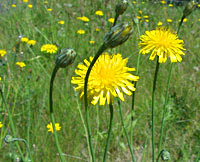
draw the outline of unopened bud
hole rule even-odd
[[[132,27],[130,27],[132,26],[126,23],[120,23],[122,24],[118,24],[111,28],[111,30],[105,35],[104,40],[104,45],[108,48],[113,48],[117,46],[122,44],[123,43],[129,38],[133,31]]]
[[[122,15],[126,10],[128,6],[128,0],[120,0],[120,1],[116,6],[115,11],[117,15]]]
[[[6,135],[4,138],[4,142],[7,143],[9,143],[15,141],[15,139],[11,136],[10,135]]]
[[[76,53],[74,49],[70,48],[65,48],[63,49],[62,49],[60,53],[56,55],[55,60],[55,64],[61,68],[64,68],[73,63],[76,57]]]
[[[196,7],[197,5],[197,4],[194,0],[189,2],[188,2],[183,12],[183,17],[186,17],[191,14]]]
[[[170,160],[170,153],[168,151],[164,150],[162,150],[161,153],[161,158],[163,161],[167,161]]]

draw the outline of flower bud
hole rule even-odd
[[[170,160],[170,153],[168,151],[164,150],[162,150],[161,153],[161,158],[163,161],[167,161]]]
[[[189,2],[188,2],[183,12],[183,17],[186,17],[191,14],[196,7],[197,3],[193,0]]]
[[[132,27],[130,27],[132,26],[126,23],[121,23],[119,24],[118,24],[111,28],[111,30],[105,35],[104,40],[104,45],[108,48],[113,48],[119,45],[120,45],[126,41],[132,33],[133,31]]]
[[[116,6],[115,11],[117,15],[122,15],[126,10],[128,6],[128,0],[120,0],[120,1]]]
[[[62,49],[60,53],[56,55],[55,60],[55,64],[61,68],[64,68],[73,63],[76,57],[76,51],[75,53],[74,49],[70,48],[66,48]]]

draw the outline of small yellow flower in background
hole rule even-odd
[[[89,18],[88,18],[84,16],[80,19],[85,22],[89,22],[90,21]]]
[[[160,20],[157,24],[157,26],[162,26],[163,24]]]
[[[148,18],[147,20],[146,18],[145,22],[149,22]]]
[[[136,16],[136,18],[140,20],[142,18],[140,16]]]
[[[1,50],[0,48],[0,58],[4,56],[6,53],[7,52],[3,49]]]
[[[85,34],[85,30],[80,29],[76,32],[79,34]]]
[[[29,40],[27,37],[22,37],[21,40],[21,42],[23,42],[27,43]]]
[[[0,122],[0,128],[4,127],[3,126],[2,122]]]
[[[16,66],[17,65],[22,68],[26,66],[27,65],[23,62],[16,62]]]
[[[136,4],[136,1],[132,1],[133,4]]]
[[[27,43],[27,44],[32,45],[32,46],[36,44],[36,41],[34,40],[29,40]]]
[[[200,8],[200,4],[196,5]]]
[[[161,1],[162,4],[166,4],[166,1],[164,0]]]
[[[103,12],[100,10],[99,10],[95,12],[96,15],[103,16]]]
[[[48,8],[47,11],[51,12],[52,10],[52,8]]]
[[[200,18],[198,20],[200,23]]]
[[[88,82],[88,98],[90,103],[94,105],[98,103],[98,101],[100,105],[105,105],[106,100],[108,104],[112,103],[112,98],[114,97],[118,97],[123,101],[125,100],[124,97],[123,93],[128,94],[126,95],[131,95],[133,90],[134,91],[136,89],[132,83],[132,81],[138,81],[139,77],[131,74],[129,71],[135,71],[135,68],[130,68],[126,66],[128,59],[129,58],[123,59],[121,54],[116,54],[110,55],[107,53],[103,53],[105,54],[102,54],[94,65],[90,74]],[[75,72],[78,76],[76,77],[72,77],[71,83],[77,85],[76,89],[75,90],[80,92],[80,97],[81,99],[84,95],[84,87],[85,77],[89,66],[93,59],[94,58],[90,56],[89,61],[85,59],[83,64],[79,64],[76,69]]]
[[[141,14],[144,12],[141,10],[138,11],[140,15]]]
[[[144,0],[143,2],[142,0],[142,4],[145,4]]]
[[[183,22],[187,22],[188,20],[189,19],[185,18],[184,17]]]
[[[167,19],[167,22],[171,23],[172,21],[172,19]]]
[[[148,19],[150,17],[146,15],[142,17],[144,17],[144,18]]]
[[[26,3],[30,0],[23,0],[24,3]]]
[[[169,7],[173,7],[173,4],[169,4]]]
[[[184,41],[179,39],[178,38],[177,34],[172,33],[168,28],[168,30],[164,28],[158,28],[158,29],[150,31],[146,31],[145,34],[140,37],[140,41],[139,45],[141,48],[140,52],[138,53],[147,54],[151,52],[150,58],[149,59],[153,61],[156,55],[159,56],[159,63],[165,63],[168,57],[170,58],[171,62],[181,62],[182,60],[182,59],[181,55],[185,55],[183,51],[184,50],[183,45]]]
[[[48,132],[52,132],[53,134],[53,126],[52,121],[51,123],[47,125],[48,131]],[[61,127],[59,123],[55,123],[55,130],[58,131],[62,128]]]
[[[33,7],[32,4],[28,4],[28,8],[32,8]]]
[[[10,5],[14,8],[16,7],[16,4],[14,4]]]
[[[110,18],[109,17],[108,22],[113,23],[114,23],[115,19],[114,18]]]
[[[96,32],[100,31],[100,28],[96,28],[95,31],[98,31]]]
[[[96,42],[92,40],[88,42],[91,44],[94,44]]]
[[[48,4],[48,1],[44,1],[44,4]]]
[[[44,52],[52,54],[57,52],[58,49],[56,45],[50,44],[44,44],[46,45],[42,45],[41,50],[41,52]]]
[[[60,24],[62,25],[66,22],[62,20],[57,23]]]

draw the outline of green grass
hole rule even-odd
[[[51,0],[47,5],[41,1],[32,2],[33,8],[29,9],[25,3],[17,1],[17,8],[12,8],[5,1],[1,2],[3,6],[0,19],[0,49],[5,49],[8,53],[0,59],[0,75],[2,78],[0,85],[4,93],[14,121],[17,137],[25,139],[29,144],[33,161],[59,161],[59,158],[52,133],[48,132],[46,126],[50,122],[49,113],[49,87],[50,77],[54,67],[54,55],[48,55],[41,52],[40,49],[43,44],[49,43],[56,44],[60,50],[63,48],[70,47],[74,48],[78,55],[74,63],[66,69],[60,69],[57,74],[54,85],[54,91],[53,95],[55,116],[56,120],[62,127],[58,134],[62,150],[66,155],[67,161],[85,161],[89,160],[88,147],[86,137],[86,133],[81,115],[85,118],[83,102],[79,98],[77,93],[73,89],[74,85],[70,83],[72,76],[75,76],[74,71],[78,63],[82,62],[86,58],[95,54],[102,43],[105,33],[108,32],[112,24],[107,21],[108,18],[114,17],[115,1],[111,0],[106,4],[103,0],[93,1],[87,1],[59,0],[55,1]],[[171,82],[168,108],[164,133],[164,143],[165,149],[169,151],[171,155],[171,161],[182,162],[192,162],[200,158],[200,126],[199,120],[200,116],[199,85],[200,68],[199,65],[200,59],[199,55],[200,43],[200,10],[196,9],[188,18],[188,21],[183,24],[179,35],[180,39],[184,39],[184,46],[187,50],[182,62],[175,65]],[[134,119],[135,119],[133,143],[134,153],[136,161],[151,162],[151,93],[153,81],[153,77],[156,61],[149,61],[149,55],[142,55],[139,74],[140,78],[137,84]],[[133,11],[130,6],[127,11],[118,20],[132,23],[131,16],[134,12],[140,16],[149,15],[149,23],[144,22],[140,22],[141,33],[156,28],[158,21],[162,21],[164,26],[168,26],[175,31],[182,15],[183,7],[170,7],[160,4],[151,4],[147,2],[143,4],[139,0],[135,6]],[[109,123],[109,106],[97,106],[90,106],[90,120],[92,131],[93,144],[97,161],[102,161]],[[131,157],[121,123],[117,101],[118,100],[114,100],[114,122],[107,161],[111,162],[122,161],[127,162],[131,161]],[[157,150],[164,97],[169,69],[170,61],[168,60],[165,64],[161,64],[159,70],[156,93],[155,114],[155,128],[156,152]],[[0,97],[0,121],[4,124],[0,131],[0,161],[11,161],[13,155],[20,156],[14,144],[5,144],[2,139],[8,134],[13,136],[7,111]],[[122,53],[124,58],[128,56],[129,60],[128,65],[131,67],[136,67],[136,61],[139,49],[138,46],[138,35],[136,26],[134,25],[134,31],[130,39],[125,43],[111,51]],[[122,103],[122,109],[127,129],[130,133],[130,120],[131,100],[131,96],[126,96],[126,102]],[[25,43],[21,43],[18,37],[21,35],[37,41],[36,45],[31,47]],[[85,23],[77,20],[77,16],[85,16],[89,18],[91,22]],[[16,66],[16,61],[22,61],[27,64],[23,69]],[[104,17],[95,16],[95,11],[100,9],[104,12]],[[80,29],[84,29],[87,33],[79,36],[76,32]],[[26,154],[26,149],[24,143],[19,143],[24,154]],[[66,24],[62,25],[58,24],[59,20],[64,20]],[[89,44],[89,40],[95,40],[95,45]],[[168,18],[172,19],[173,23],[167,23]],[[47,11],[47,8],[53,8],[51,12]],[[94,31],[97,27],[101,30],[98,32]],[[138,14],[139,10],[143,11],[142,15]]]

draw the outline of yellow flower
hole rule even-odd
[[[52,53],[56,53],[58,49],[56,45],[50,44],[46,44],[41,47],[41,52],[44,52],[52,54]]]
[[[89,18],[88,18],[84,16],[80,19],[85,22],[89,22],[90,21]]]
[[[145,22],[149,22],[148,18],[147,20],[146,18]]]
[[[27,0],[23,0],[24,3],[27,3],[29,1]]]
[[[200,4],[196,5],[200,8]]]
[[[96,42],[92,40],[88,42],[91,44],[94,44]]]
[[[109,17],[108,22],[114,23],[115,19],[114,18],[110,18]]]
[[[156,55],[159,56],[159,63],[165,63],[168,57],[170,58],[171,62],[177,62],[177,61],[181,62],[182,60],[181,55],[185,55],[183,51],[181,50],[185,50],[183,47],[183,45],[184,41],[179,39],[178,38],[177,34],[172,33],[168,28],[168,30],[163,28],[158,28],[158,29],[150,31],[146,31],[145,34],[140,37],[140,41],[142,41],[138,44],[141,46],[141,49],[139,53],[146,54],[152,52],[149,59],[153,61]]]
[[[44,4],[48,4],[48,1],[44,1]]]
[[[142,4],[145,4],[144,0],[143,2],[142,0]]]
[[[173,4],[169,4],[169,7],[173,7]]]
[[[161,1],[162,4],[166,4],[166,1],[164,0]]]
[[[0,58],[4,56],[6,53],[6,51],[4,50],[0,50]]]
[[[103,16],[103,12],[100,10],[99,10],[95,12],[96,15]]]
[[[183,22],[187,22],[187,20],[189,19],[185,18],[184,17]]]
[[[36,44],[36,41],[34,40],[29,40],[27,43],[27,44],[32,45],[32,46]]]
[[[142,14],[144,12],[141,10],[139,10],[139,13]]]
[[[16,4],[14,4],[10,5],[14,8],[16,7]]]
[[[164,25],[163,24],[160,20],[157,25],[160,26]]]
[[[137,19],[141,19],[141,17],[140,16],[136,16]]]
[[[33,7],[32,4],[28,4],[28,8],[32,8]]]
[[[136,1],[132,1],[133,4],[136,4]]]
[[[200,23],[200,18],[198,20]]]
[[[76,32],[79,34],[85,34],[85,30],[80,29]]]
[[[16,66],[17,65],[22,68],[26,66],[27,65],[23,62],[16,62]]]
[[[27,37],[22,37],[21,40],[21,42],[23,42],[27,43],[29,40]]]
[[[62,20],[57,23],[60,24],[62,25],[66,22]]]
[[[172,19],[167,19],[167,22],[171,23],[172,21]]]
[[[0,82],[2,80],[1,76],[0,78]]]
[[[50,8],[46,9],[50,12],[52,11],[52,8]]]
[[[101,30],[98,28],[96,28],[95,31],[97,31],[97,32]]]
[[[2,122],[0,122],[0,128],[4,127],[3,126]]]
[[[148,19],[149,17],[150,16],[147,15],[143,16],[144,18]]]
[[[98,103],[98,100],[100,105],[105,105],[106,100],[108,104],[112,103],[112,98],[114,97],[118,97],[123,101],[125,100],[123,94],[123,92],[128,95],[132,95],[132,91],[135,91],[135,88],[131,81],[136,81],[140,78],[137,76],[133,75],[128,71],[135,71],[135,68],[130,68],[126,66],[128,59],[129,58],[123,59],[121,54],[113,54],[112,56],[107,53],[103,53],[105,54],[102,54],[94,65],[90,74],[88,82],[88,97],[90,102],[94,105]],[[84,85],[86,73],[93,59],[94,58],[90,56],[89,61],[85,59],[83,64],[79,64],[76,69],[75,72],[78,76],[76,77],[72,77],[71,83],[76,85],[78,86],[74,89],[80,92],[80,97],[81,99],[84,95]]]
[[[53,126],[52,121],[51,123],[47,125],[48,131],[48,132],[52,132],[53,134]],[[58,131],[62,128],[61,127],[59,123],[55,123],[55,130]]]

